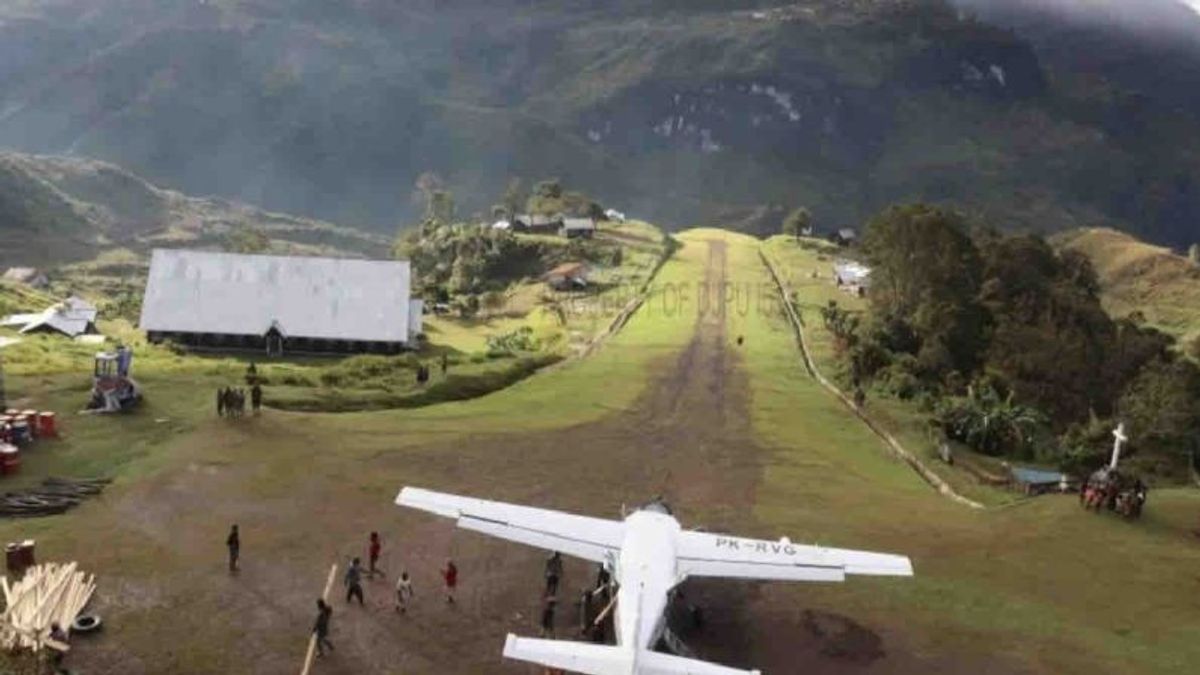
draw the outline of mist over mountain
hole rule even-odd
[[[215,194],[289,212],[387,231],[419,215],[410,193],[418,175],[435,171],[455,192],[462,212],[485,212],[510,178],[558,177],[627,212],[669,223],[745,222],[750,229],[776,226],[761,214],[806,204],[825,228],[855,222],[888,203],[909,198],[953,202],[1002,226],[1047,230],[1106,223],[1177,247],[1195,241],[1200,201],[1200,86],[1186,31],[1168,40],[1145,37],[1200,17],[1176,0],[1117,4],[1160,7],[1143,28],[1115,30],[1129,21],[1083,21],[1068,9],[1093,3],[1063,0],[1051,15],[1041,2],[822,0],[793,4],[715,0],[641,0],[553,2],[502,0],[27,0],[0,4],[0,145],[28,152],[67,153],[113,161],[165,186],[195,194]]]

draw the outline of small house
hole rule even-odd
[[[1049,492],[1067,492],[1072,490],[1075,483],[1069,476],[1060,472],[1040,469],[1013,466],[1009,468],[1013,485],[1024,493],[1031,495],[1043,494]]]
[[[522,214],[513,218],[512,223],[513,229],[520,231],[525,231],[533,233],[552,234],[559,231],[563,225],[563,217],[560,215]]]
[[[842,247],[849,247],[857,243],[858,239],[858,235],[855,229],[851,228],[841,228],[830,234],[829,239],[832,243]]]
[[[833,275],[836,285],[841,288],[860,295],[865,293],[870,288],[871,280],[871,268],[857,262],[849,261],[841,261],[834,264]]]
[[[605,211],[605,218],[612,222],[621,223],[626,222],[626,215],[622,212],[610,208]]]
[[[560,229],[560,234],[568,238],[592,238],[596,230],[596,222],[591,218],[565,218]]]
[[[97,333],[95,322],[99,312],[93,304],[76,296],[72,296],[61,303],[57,303],[38,313],[12,315],[0,320],[0,325],[18,327],[21,334],[57,333],[73,338]]]
[[[543,277],[548,286],[557,291],[564,291],[581,289],[587,287],[589,270],[587,263],[575,262],[561,264],[547,272]]]
[[[14,267],[9,269],[1,276],[4,280],[26,285],[35,288],[45,288],[49,283],[47,276],[38,269],[29,267]]]

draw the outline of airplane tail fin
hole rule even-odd
[[[523,638],[508,634],[503,653],[505,657],[588,675],[631,675],[635,668],[639,675],[759,675],[759,671],[743,670],[657,652],[645,651],[638,654],[635,667],[634,653],[626,648],[569,641]]]

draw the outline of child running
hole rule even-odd
[[[414,597],[414,592],[409,575],[406,570],[401,572],[395,587],[395,609],[398,613],[405,614],[409,601]]]

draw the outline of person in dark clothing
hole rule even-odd
[[[262,406],[263,394],[262,388],[259,384],[255,383],[251,390],[251,397],[253,410],[256,415],[258,414]]]
[[[446,567],[442,572],[444,582],[447,595],[447,604],[455,604],[455,594],[457,583],[458,572],[454,563],[448,559]]]
[[[228,550],[229,572],[235,572],[238,570],[238,563],[240,552],[240,538],[238,525],[233,524],[226,541],[226,545]]]
[[[443,376],[446,375],[448,368],[448,354],[443,353],[441,357],[441,372]]]
[[[257,373],[257,369],[255,363],[251,361],[247,369],[245,378],[247,385],[252,385],[257,384],[258,380]]]
[[[344,582],[347,588],[346,602],[350,603],[353,597],[357,597],[361,606],[365,605],[363,590],[361,584],[362,575],[361,562],[356,556],[353,560],[345,575]]]
[[[54,675],[69,675],[69,671],[62,665],[65,658],[65,652],[49,647],[51,668]],[[66,645],[69,639],[67,634],[58,623],[52,623],[50,629],[49,638],[54,641]]]
[[[541,620],[541,637],[546,638],[554,638],[554,631],[556,603],[556,598],[552,596],[545,598]]]
[[[368,574],[372,577],[379,575],[383,575],[382,571],[378,569],[377,565],[381,552],[381,542],[378,532],[371,532],[369,539],[369,559]]]
[[[866,392],[860,387],[856,387],[854,394],[854,403],[857,408],[861,410],[865,405],[866,401]]]
[[[218,389],[217,394],[216,400],[217,408],[217,412],[219,417],[223,417],[225,414],[225,394],[223,389]]]
[[[560,552],[555,551],[546,561],[545,566],[545,576],[546,582],[545,595],[548,597],[557,595],[558,588],[563,571],[563,560]]]
[[[607,568],[604,564],[600,564],[597,574],[595,590],[592,593],[603,593],[607,595],[611,577]]]
[[[312,631],[316,638],[317,656],[323,656],[326,648],[331,651],[334,651],[334,645],[328,640],[329,626],[332,612],[332,608],[321,599],[317,599],[318,614]]]

